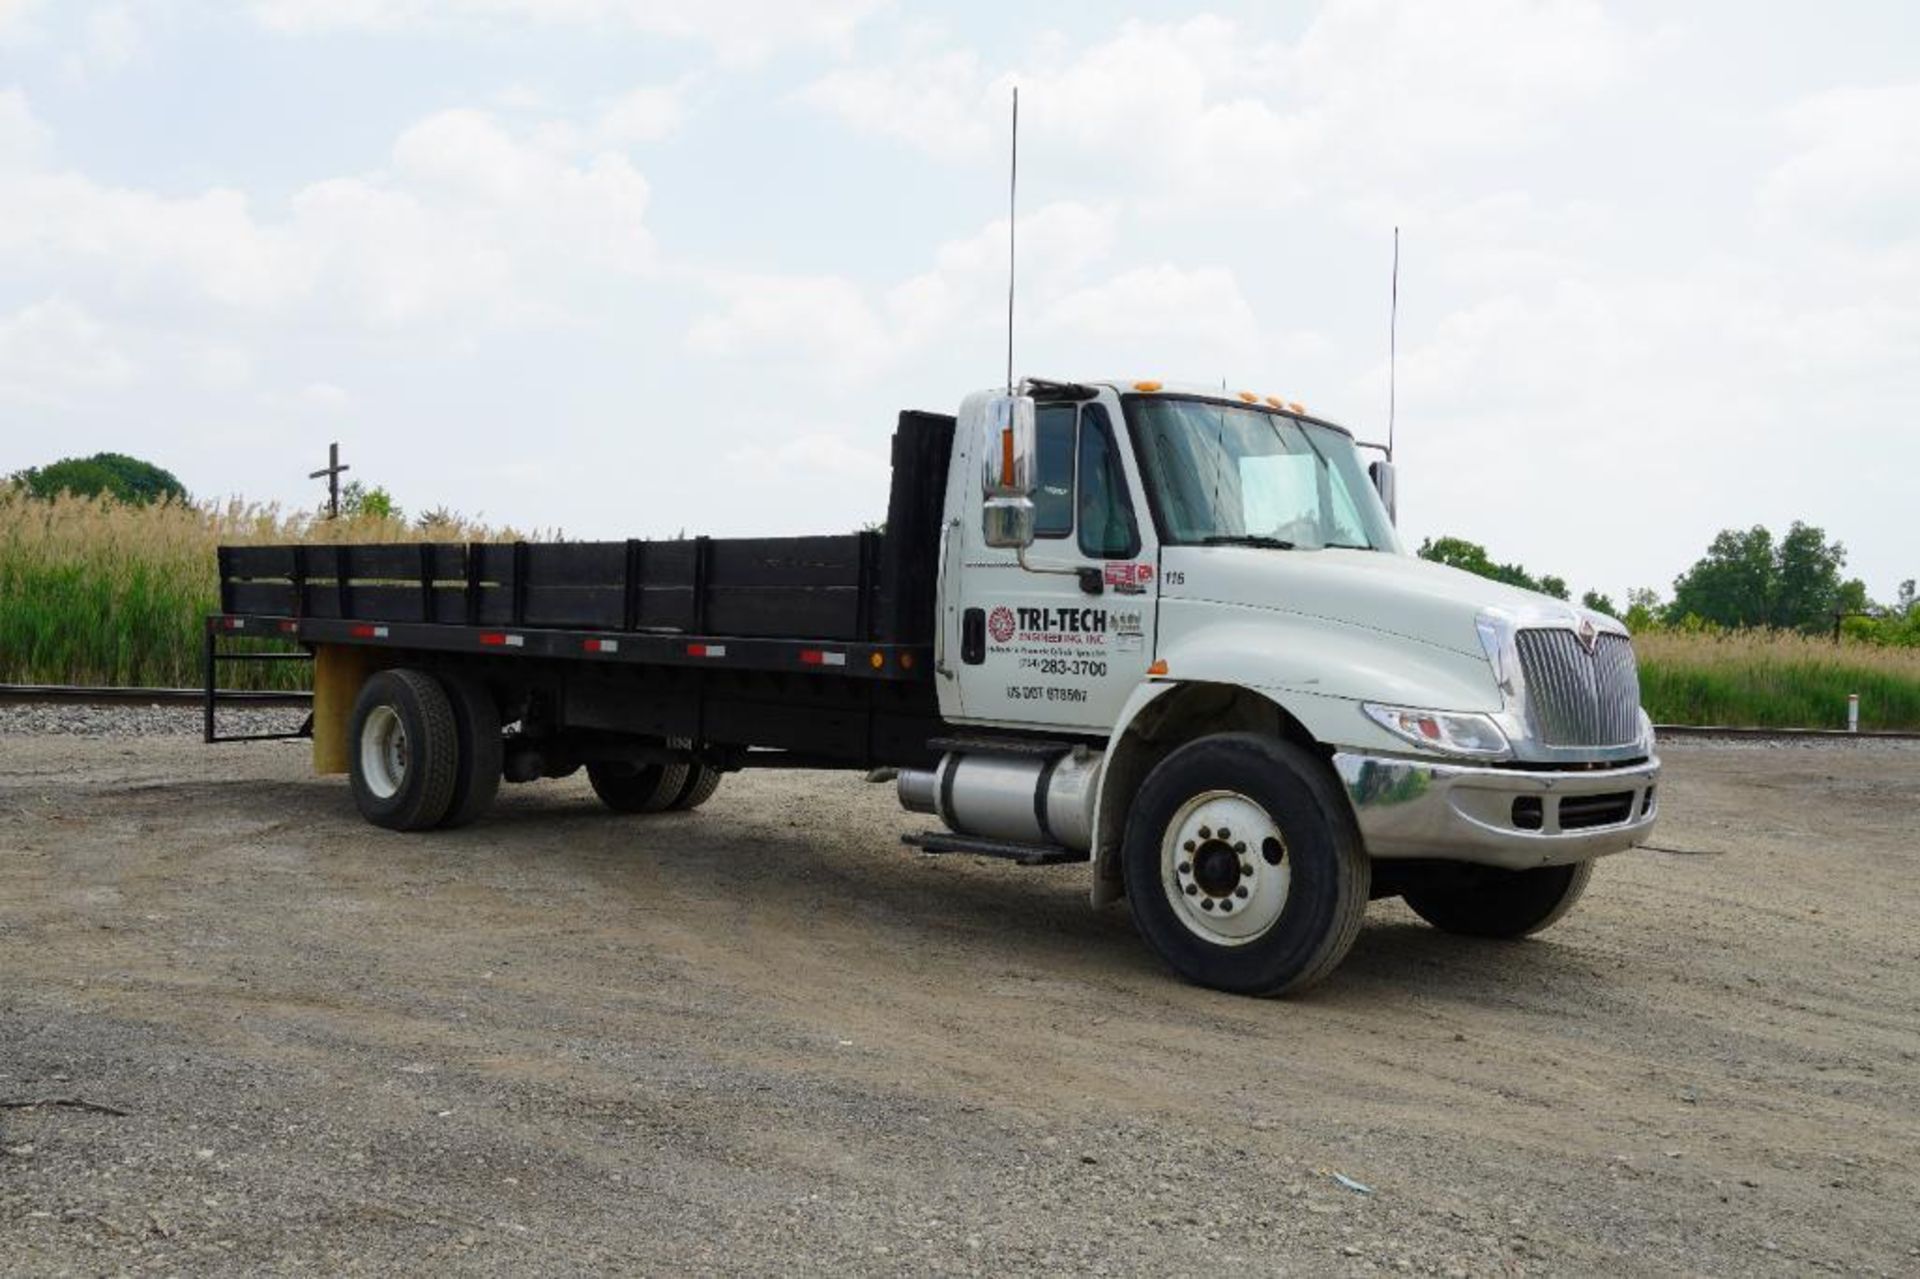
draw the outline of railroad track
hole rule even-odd
[[[0,704],[83,705],[87,704],[164,705],[200,705],[205,692],[196,688],[138,688],[97,686],[0,684]],[[1920,741],[1920,732],[1876,731],[1849,732],[1837,729],[1787,729],[1732,726],[1662,725],[1655,725],[1658,736],[1677,738],[1723,738],[1765,740],[1833,740]],[[222,690],[219,696],[222,704],[249,704],[259,706],[305,706],[311,704],[311,694],[303,691]]]
[[[195,688],[112,687],[102,686],[0,684],[0,705],[201,705],[205,690]],[[299,707],[311,704],[311,693],[303,691],[220,690],[220,704]]]
[[[1842,729],[1789,729],[1734,726],[1655,725],[1656,737],[1689,738],[1717,738],[1771,740],[1823,740],[1920,741],[1920,732],[1884,731],[1850,731]]]

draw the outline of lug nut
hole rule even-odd
[[[1206,826],[1202,826],[1198,832],[1200,838],[1204,839],[1211,838],[1211,830]]]
[[[1184,851],[1191,853],[1196,851],[1197,846],[1195,841],[1189,840],[1184,845]]]
[[[1214,903],[1212,899],[1206,899],[1201,902],[1201,905],[1204,910],[1210,911],[1214,909]]]
[[[1246,845],[1244,841],[1238,841],[1233,844],[1233,851],[1237,854],[1245,855],[1246,850]]]
[[[1240,868],[1242,876],[1251,877],[1254,873],[1251,863],[1242,862]]]
[[[1248,889],[1244,886],[1240,886],[1235,889],[1235,895],[1237,898],[1244,899],[1248,897]]]
[[[1223,912],[1230,912],[1233,908],[1233,902],[1223,900],[1220,904],[1220,910]]]
[[[1219,830],[1218,835],[1221,840],[1225,841],[1231,839],[1230,831],[1224,827]]]
[[[1186,894],[1190,896],[1197,895],[1198,891],[1197,885],[1193,884],[1188,884],[1185,888]]]
[[[1177,867],[1177,873],[1184,876],[1191,873],[1191,865],[1187,862],[1181,862]]]

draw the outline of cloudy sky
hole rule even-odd
[[[1314,4],[912,6],[862,0],[0,0],[0,470],[108,448],[159,460],[196,492],[309,505],[327,441],[413,511],[439,505],[577,536],[836,531],[882,515],[891,416],[903,406],[943,409],[1002,375],[1006,90],[1020,85],[1023,121],[1019,371],[1040,377],[1155,376],[1278,393],[1375,437],[1384,429],[1390,228],[1404,227],[1399,392],[1404,532],[1469,536],[1506,558],[1612,592],[1669,584],[1720,527],[1809,519],[1839,538],[1878,599],[1920,568],[1920,11],[1914,5],[1335,0]]]

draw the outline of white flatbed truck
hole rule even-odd
[[[294,640],[316,660],[312,743],[317,771],[347,773],[361,814],[389,829],[421,830],[475,820],[501,784],[585,770],[608,806],[637,814],[698,807],[729,771],[759,767],[888,770],[905,808],[937,818],[942,829],[908,838],[925,850],[1088,865],[1094,906],[1125,899],[1146,941],[1184,978],[1226,991],[1270,995],[1300,990],[1330,974],[1353,943],[1369,899],[1397,895],[1434,926],[1460,934],[1517,938],[1547,927],[1575,904],[1598,857],[1641,843],[1655,827],[1658,763],[1627,630],[1613,618],[1405,555],[1393,530],[1391,464],[1366,464],[1351,433],[1278,398],[1141,381],[1030,381],[968,397],[956,415],[904,412],[894,438],[892,493],[884,531],[822,538],[221,548],[222,612],[207,620],[209,740],[223,643],[236,635]]]

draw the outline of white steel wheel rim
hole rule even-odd
[[[404,723],[392,707],[381,704],[370,711],[363,725],[360,741],[361,772],[368,789],[379,799],[389,799],[395,796],[405,783],[410,761],[409,743]]]
[[[1280,919],[1291,893],[1291,862],[1281,830],[1261,804],[1235,791],[1210,791],[1191,798],[1174,814],[1165,831],[1161,855],[1163,888],[1175,915],[1188,930],[1212,944],[1234,946],[1251,943],[1270,931]]]

